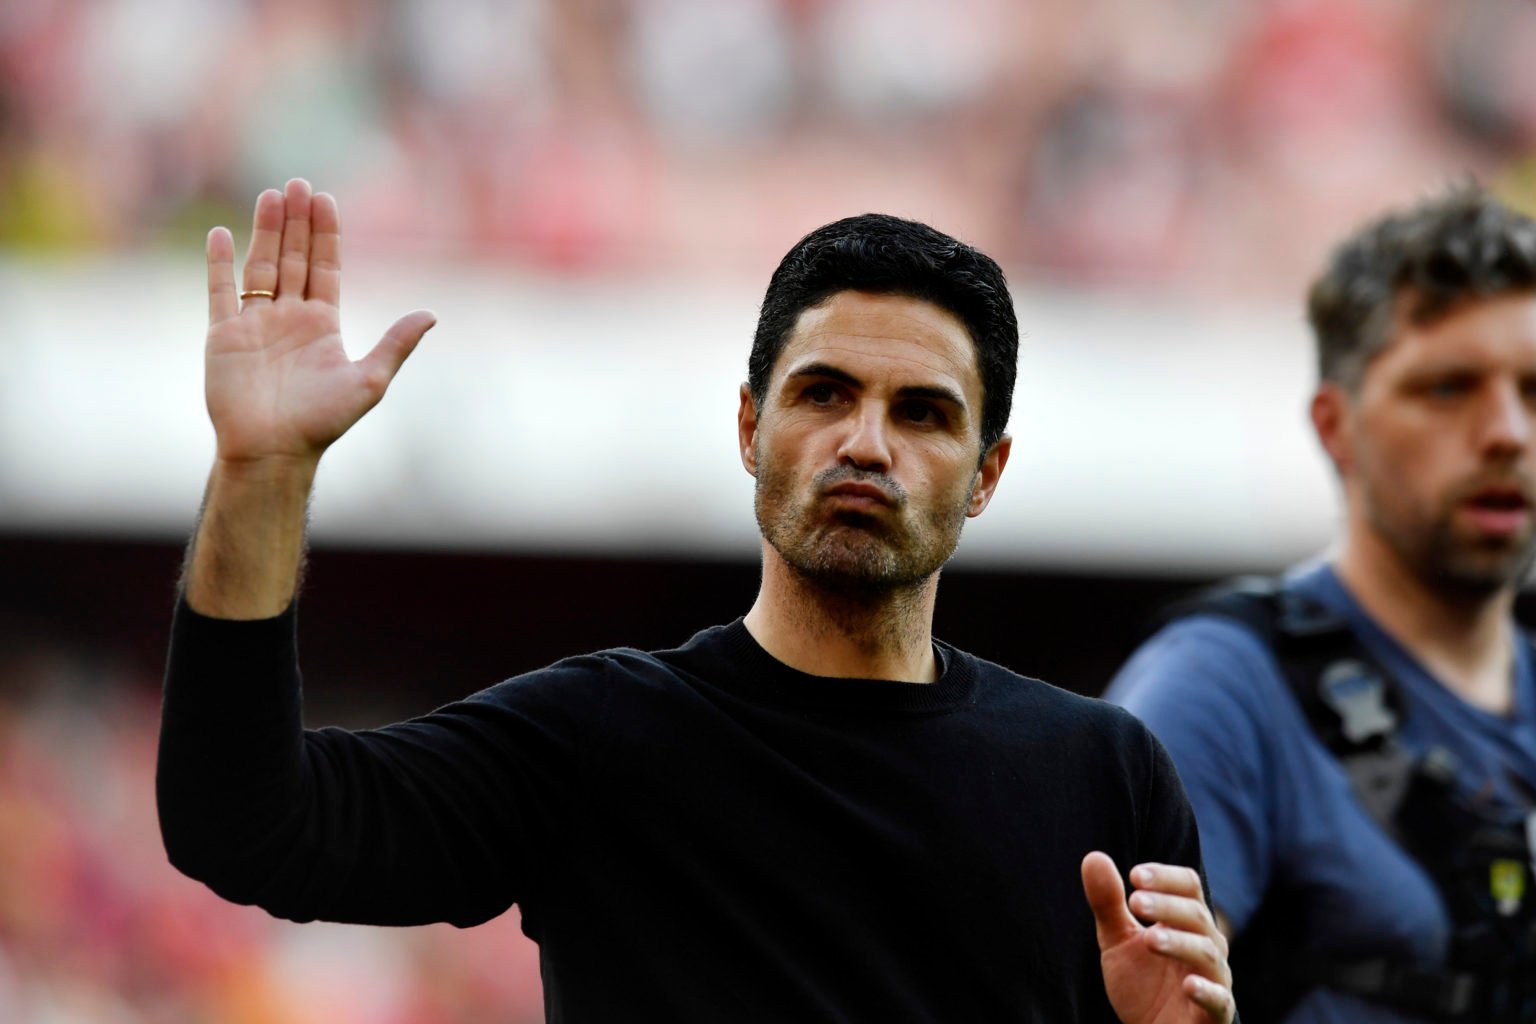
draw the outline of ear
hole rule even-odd
[[[1349,394],[1336,382],[1324,381],[1318,386],[1310,402],[1309,413],[1318,440],[1341,476],[1346,475],[1354,462],[1349,423],[1352,411]]]
[[[977,473],[966,512],[968,517],[977,517],[987,507],[996,488],[1011,451],[1011,437],[1005,434],[992,447],[985,456]]]
[[[740,403],[738,413],[738,435],[739,453],[743,466],[750,475],[756,477],[755,446],[755,434],[757,426],[757,409],[748,385],[744,382],[740,388]]]

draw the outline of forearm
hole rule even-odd
[[[275,833],[302,790],[301,715],[292,612],[255,623],[203,618],[183,604],[175,612],[163,697],[156,784],[161,831],[171,863],[191,876],[205,881],[230,898],[250,903],[253,884],[244,871],[261,871],[244,853],[262,836]]]
[[[317,463],[309,459],[270,459],[239,462],[217,460],[211,473],[200,519],[188,554],[183,585],[188,606],[201,614],[219,619],[250,620],[272,618],[291,604],[299,583],[304,554],[306,511]]]

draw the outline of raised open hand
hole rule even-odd
[[[1236,1014],[1227,959],[1228,945],[1204,902],[1199,874],[1190,868],[1159,864],[1141,864],[1132,869],[1131,878],[1137,889],[1128,902],[1120,875],[1111,857],[1094,851],[1081,864],[1085,893],[1095,917],[1105,988],[1115,1012],[1125,1024],[1230,1024]],[[1149,927],[1137,920],[1138,916],[1153,923]]]
[[[235,287],[233,239],[223,226],[210,231],[207,246],[210,321],[205,354],[205,396],[221,462],[252,462],[271,459],[314,460],[381,399],[392,378],[436,319],[427,311],[416,311],[397,320],[368,354],[354,363],[344,352],[339,329],[340,229],[336,201],[326,193],[312,194],[309,182],[294,178],[281,193],[270,189],[257,197],[252,238],[243,269],[243,289]]]

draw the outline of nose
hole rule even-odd
[[[879,403],[863,402],[857,405],[852,414],[845,418],[846,430],[837,453],[840,462],[853,465],[861,469],[881,472],[888,471],[891,465],[891,455],[885,410]]]
[[[1508,382],[1497,387],[1484,405],[1479,424],[1479,444],[1485,453],[1494,457],[1506,457],[1522,454],[1532,440],[1532,418],[1536,410],[1519,382]]]

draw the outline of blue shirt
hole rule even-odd
[[[1432,964],[1444,961],[1450,926],[1440,894],[1422,868],[1393,842],[1355,799],[1347,773],[1314,734],[1268,646],[1251,630],[1228,617],[1198,615],[1174,622],[1148,641],[1123,668],[1104,695],[1141,717],[1169,750],[1196,813],[1213,902],[1239,936],[1269,891],[1277,888],[1304,900],[1310,951],[1347,957],[1388,956]],[[1519,781],[1536,788],[1536,685],[1528,644],[1517,643],[1514,710],[1508,717],[1473,707],[1436,680],[1409,652],[1371,620],[1327,565],[1312,563],[1287,577],[1296,589],[1346,618],[1365,646],[1397,683],[1405,706],[1401,740],[1413,752],[1440,744],[1461,762],[1461,783],[1518,807],[1530,806]],[[1411,1018],[1349,996],[1320,989],[1309,993],[1286,1018],[1287,1024],[1399,1024]]]

